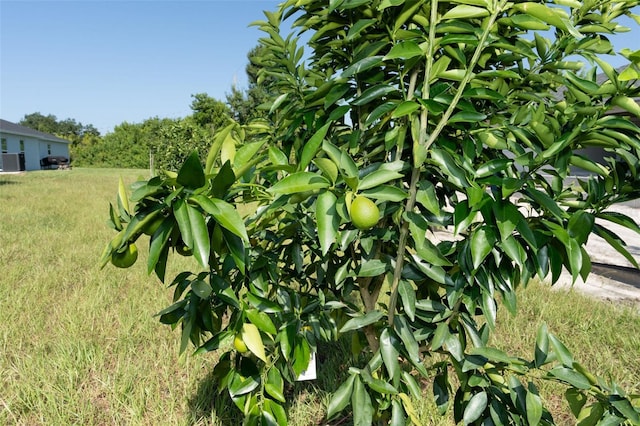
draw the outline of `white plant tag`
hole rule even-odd
[[[314,380],[317,378],[316,365],[316,356],[315,352],[312,352],[310,358],[309,364],[306,370],[299,375],[296,380],[299,381]]]

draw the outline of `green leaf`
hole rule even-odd
[[[612,395],[609,399],[610,404],[621,414],[627,419],[629,420],[631,424],[636,425],[640,425],[640,415],[633,406],[628,399],[618,395]]]
[[[438,408],[439,415],[444,415],[447,411],[449,404],[449,389],[447,377],[447,373],[446,369],[435,376],[433,383],[433,393],[435,398],[435,402]]]
[[[378,321],[384,317],[384,313],[376,310],[377,311],[371,311],[364,315],[355,317],[348,320],[343,326],[340,330],[340,333],[344,333],[349,331],[356,330],[363,328]]]
[[[355,63],[351,65],[341,74],[340,78],[345,78],[353,76],[355,74],[361,73],[381,64],[383,61],[383,56],[371,56],[360,60]]]
[[[472,111],[460,111],[452,116],[447,123],[452,124],[461,122],[468,123],[474,123],[479,122],[484,120],[488,117],[484,114]]]
[[[571,410],[573,414],[577,419],[580,413],[587,401],[587,397],[583,393],[577,389],[573,388],[568,388],[565,393],[565,398],[569,404]]]
[[[571,367],[574,361],[572,355],[562,342],[557,339],[554,335],[548,333],[548,338],[550,343],[557,358],[563,365],[567,367]]]
[[[640,234],[640,227],[633,219],[628,216],[618,212],[609,212],[598,213],[596,217],[609,221],[625,227]]]
[[[213,143],[212,143],[208,153],[205,167],[206,173],[211,173],[212,170],[219,153],[222,144],[225,139],[229,138],[233,138],[232,130],[234,130],[237,125],[235,122],[231,124],[216,132],[216,134]]]
[[[333,244],[336,240],[340,219],[336,209],[337,198],[331,191],[326,191],[318,196],[315,208],[315,213],[317,224],[317,228],[318,236],[323,255],[327,254]]]
[[[266,333],[273,335],[277,334],[277,330],[274,324],[269,315],[265,312],[260,311],[256,309],[245,309],[244,312],[246,315],[248,320],[253,324],[260,330]]]
[[[277,165],[288,165],[288,158],[277,146],[271,145],[268,149],[269,160],[272,164]]]
[[[317,158],[312,161],[323,173],[323,175],[329,178],[333,184],[335,183],[338,177],[338,166],[334,162],[329,159],[325,158]]]
[[[528,187],[530,188],[525,189],[524,193],[531,197],[534,201],[547,210],[557,218],[563,220],[567,216],[566,212],[562,210],[554,200],[545,193],[534,188]]]
[[[390,426],[406,426],[406,418],[402,402],[396,399],[391,400],[392,408],[392,412],[391,417]]]
[[[308,343],[305,339],[300,339],[296,344],[294,348],[293,357],[293,363],[292,368],[297,377],[304,372],[308,368],[311,356],[310,348]]]
[[[347,41],[351,41],[359,36],[362,31],[367,28],[376,23],[376,19],[361,19],[354,23],[350,28],[347,34],[346,39]]]
[[[525,14],[517,14],[509,17],[514,25],[520,28],[528,30],[548,30],[550,26],[543,21],[533,16]]]
[[[383,361],[387,369],[389,376],[392,380],[400,375],[400,367],[398,359],[399,351],[395,348],[399,345],[399,341],[393,332],[388,328],[384,328],[380,335],[380,350]]]
[[[188,203],[183,199],[178,199],[173,206],[173,212],[180,231],[180,236],[185,245],[189,247],[193,247],[193,237],[192,230],[190,222],[189,207]]]
[[[216,198],[223,198],[227,195],[227,191],[236,180],[236,176],[231,165],[231,164],[228,160],[220,169],[213,179],[211,183],[211,195]]]
[[[532,392],[531,386],[530,384],[530,388],[526,395],[526,403],[527,425],[535,426],[539,424],[542,417],[543,411],[543,407],[542,402],[540,396],[536,393]]]
[[[232,331],[227,330],[216,334],[212,337],[195,351],[193,355],[200,355],[200,354],[216,350],[221,347],[232,341],[234,335]]]
[[[332,418],[341,411],[349,404],[354,387],[354,383],[356,376],[352,374],[346,381],[342,383],[338,389],[334,392],[332,397],[328,404],[327,413],[327,420]]]
[[[495,233],[489,226],[483,226],[476,230],[471,237],[471,252],[474,269],[477,269],[491,251],[496,241]]]
[[[501,158],[491,160],[478,167],[476,171],[476,178],[483,178],[494,174],[502,171],[510,167],[513,161],[509,159],[499,159]]]
[[[388,265],[385,263],[377,259],[368,260],[359,265],[356,271],[358,277],[375,277],[380,275],[384,273],[387,269]]]
[[[209,266],[210,240],[207,226],[204,218],[200,211],[190,205],[185,203],[187,209],[192,238],[192,245],[188,247],[193,249],[194,256],[198,262],[203,268],[207,268]]]
[[[168,243],[176,222],[165,220],[151,238],[150,243],[147,267],[147,273],[150,273],[158,268],[162,271],[164,271],[164,264],[166,263],[169,247]],[[159,277],[162,282],[165,276]]]
[[[399,283],[398,291],[401,297],[403,307],[405,312],[412,322],[413,322],[415,318],[416,298],[415,290],[410,282],[402,279]]]
[[[617,96],[612,99],[611,103],[614,105],[619,107],[640,118],[640,106],[635,99],[625,96]]]
[[[384,58],[384,60],[400,59],[407,60],[419,56],[423,56],[425,53],[419,45],[413,41],[407,40],[395,44]]]
[[[554,377],[569,384],[574,387],[580,389],[590,389],[591,385],[589,381],[585,376],[578,372],[572,369],[564,367],[555,367],[549,371],[549,374]]]
[[[569,220],[567,229],[569,236],[575,239],[578,244],[582,245],[586,243],[588,237],[591,233],[595,222],[595,218],[593,214],[581,210],[572,214]]]
[[[206,183],[205,174],[196,151],[193,151],[185,161],[178,172],[177,183],[189,189],[195,189],[203,187]]]
[[[258,141],[254,142],[244,143],[238,150],[233,160],[234,168],[236,172],[242,170],[244,165],[251,162],[256,156],[256,155],[260,149],[265,143],[264,141]]]
[[[222,200],[214,198],[209,198],[202,195],[197,195],[190,198],[201,206],[207,213],[211,214],[217,223],[221,226],[242,239],[245,244],[249,244],[249,240],[244,222],[236,209],[230,204]]]
[[[257,388],[260,384],[259,377],[251,376],[246,378],[235,372],[232,380],[228,387],[229,393],[232,398],[242,395],[247,394]]]
[[[597,224],[595,224],[593,229],[595,234],[601,237],[610,245],[617,251],[621,254],[633,265],[637,268],[639,268],[638,262],[636,260],[624,247],[626,245],[616,234],[605,228]]]
[[[477,347],[471,349],[470,354],[475,355],[479,355],[485,358],[493,363],[499,363],[510,364],[514,363],[513,358],[509,356],[505,353],[497,348],[487,347]]]
[[[265,384],[265,389],[269,395],[278,401],[286,404],[286,399],[284,395],[284,382],[281,374],[277,367],[273,366],[269,370],[267,374],[267,381]]]
[[[402,178],[404,176],[402,174],[392,170],[379,169],[368,174],[361,179],[358,187],[360,190],[364,190],[376,187],[383,184],[396,179]]]
[[[489,11],[485,8],[467,5],[458,5],[451,9],[449,9],[441,19],[443,20],[452,19],[462,19],[477,18],[482,17],[489,16]]]
[[[480,418],[482,414],[487,407],[488,399],[486,392],[482,391],[474,395],[469,401],[466,406],[464,410],[463,419],[463,423],[467,425],[471,424]]]
[[[212,289],[210,285],[206,281],[200,280],[196,280],[191,283],[191,289],[196,295],[202,299],[206,299],[212,294]]]
[[[567,23],[568,25],[568,15],[563,10],[556,8],[550,8],[544,4],[529,2],[524,2],[515,5],[514,9],[539,19],[548,24],[564,30],[568,30]]]
[[[367,89],[359,96],[351,102],[352,105],[359,106],[365,105],[375,100],[394,92],[399,90],[395,87],[390,85],[382,84],[378,84]]]
[[[542,323],[537,332],[535,347],[534,361],[536,367],[540,367],[546,363],[548,358],[549,348],[548,330],[546,324]]]
[[[120,209],[124,211],[127,215],[131,215],[130,207],[128,201],[128,197],[126,189],[122,177],[119,178],[117,203]]]
[[[404,101],[397,106],[394,111],[392,115],[393,118],[399,118],[410,114],[416,111],[420,108],[420,104],[413,101]]]
[[[279,305],[279,304],[268,299],[257,296],[252,293],[246,293],[246,299],[249,304],[254,307],[258,309],[258,310],[267,314],[281,313],[283,311],[283,307]]]
[[[309,172],[298,172],[288,176],[281,180],[267,190],[275,194],[291,194],[327,188],[331,185],[327,179],[321,175]]]
[[[598,425],[604,414],[604,406],[600,403],[594,403],[594,404],[584,407],[579,414],[578,419],[577,426],[593,426]]]
[[[428,375],[426,370],[420,359],[420,352],[418,343],[415,338],[410,325],[402,315],[397,315],[394,320],[394,329],[396,333],[400,338],[402,342],[410,361],[418,371],[418,372],[424,376]]]
[[[298,171],[304,171],[310,163],[315,156],[319,149],[327,133],[330,126],[331,126],[331,122],[329,122],[316,131],[312,137],[305,143],[300,159],[298,166]]]
[[[370,426],[373,422],[373,414],[374,412],[371,399],[365,387],[359,377],[356,377],[354,382],[353,391],[351,398],[353,413],[353,426]]]
[[[369,198],[382,201],[400,202],[406,199],[408,195],[408,193],[402,189],[395,186],[387,185],[383,185],[363,191],[361,194]]]

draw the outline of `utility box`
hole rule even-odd
[[[26,169],[25,164],[25,155],[22,151],[21,153],[2,153],[2,167],[3,171],[8,172],[14,172],[23,171]]]

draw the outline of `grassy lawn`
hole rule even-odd
[[[135,266],[123,271],[110,266],[100,270],[97,263],[104,245],[115,233],[105,225],[109,202],[114,202],[119,176],[129,183],[148,174],[143,170],[74,169],[67,171],[38,171],[20,175],[0,175],[0,404],[0,424],[35,425],[103,425],[122,424],[145,425],[239,425],[235,410],[224,395],[218,396],[208,376],[215,362],[215,355],[178,357],[179,334],[160,324],[154,314],[170,303],[171,292],[146,272],[145,243],[139,245],[141,256]],[[581,363],[600,375],[613,378],[631,392],[640,394],[640,317],[636,312],[589,299],[576,293],[553,292],[541,285],[533,285],[521,293],[520,312],[515,319],[502,311],[494,342],[499,347],[528,358],[532,357],[535,334],[540,322],[547,322],[550,331],[561,338]],[[316,382],[301,384],[291,390],[291,425],[322,424],[327,392],[345,372],[344,346],[336,342],[319,366],[320,377]],[[561,396],[562,389],[547,385],[543,390],[559,424],[571,423]],[[418,403],[424,424],[451,424],[435,416],[427,387],[424,400]],[[171,274],[195,267],[195,263],[180,257],[170,259]]]

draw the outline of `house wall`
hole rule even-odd
[[[31,137],[17,135],[5,133],[0,133],[0,137],[7,140],[7,153],[20,153],[20,140],[24,140],[25,166],[25,170],[40,170],[40,159],[49,155],[59,156],[70,157],[68,144],[64,143],[44,140]],[[49,154],[49,145],[51,148],[51,153]],[[0,162],[0,169],[2,165]],[[0,160],[1,163],[1,155]]]

